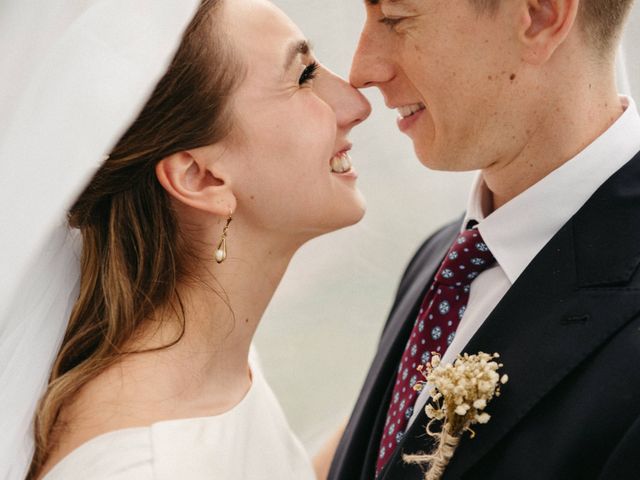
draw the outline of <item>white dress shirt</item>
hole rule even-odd
[[[470,220],[478,222],[477,227],[496,260],[496,264],[479,275],[472,283],[467,308],[458,328],[454,339],[441,359],[445,363],[452,363],[478,330],[506,293],[534,258],[561,228],[587,201],[604,182],[640,151],[640,116],[633,100],[629,97],[620,96],[625,111],[609,128],[582,151],[538,182],[495,211],[489,212],[491,203],[489,191],[479,172],[469,196],[466,216],[461,227],[462,232]],[[431,389],[428,384],[416,401],[410,425],[428,400]]]

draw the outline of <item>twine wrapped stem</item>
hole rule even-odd
[[[446,468],[453,456],[460,442],[461,437],[458,435],[453,435],[446,424],[440,432],[430,432],[430,435],[434,437],[435,441],[435,451],[431,454],[422,454],[404,455],[403,458],[406,463],[411,463],[421,465],[428,465],[428,469],[424,475],[424,480],[439,480],[442,476]]]

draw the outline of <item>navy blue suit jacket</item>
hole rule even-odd
[[[499,352],[510,380],[486,410],[493,416],[488,424],[477,426],[474,440],[465,435],[443,479],[537,479],[640,479],[640,239],[640,153],[602,185],[581,209],[565,224],[522,273],[463,351],[468,352]],[[419,249],[404,274],[371,367],[328,474],[331,480],[373,480],[381,434],[399,362],[423,295],[459,228],[459,220],[434,233]],[[432,444],[424,429],[427,420],[424,410],[412,425],[379,478],[386,480],[422,480],[421,468],[403,463],[401,454],[431,450]]]

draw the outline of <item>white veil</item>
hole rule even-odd
[[[0,480],[23,480],[32,454],[32,417],[64,333],[71,306],[75,298],[79,267],[77,235],[65,228],[65,212],[111,148],[136,116],[173,56],[183,33],[198,5],[198,0],[75,0],[35,1],[14,0],[0,2],[0,148],[0,349]]]

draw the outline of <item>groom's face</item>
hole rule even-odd
[[[389,108],[399,109],[398,127],[411,137],[419,159],[430,168],[445,170],[468,170],[485,168],[510,155],[516,150],[524,130],[517,130],[518,102],[524,90],[518,86],[518,73],[521,63],[517,42],[518,2],[504,1],[496,12],[480,12],[467,0],[366,0],[367,18],[353,62],[350,81],[357,87],[377,86],[381,91]]]

